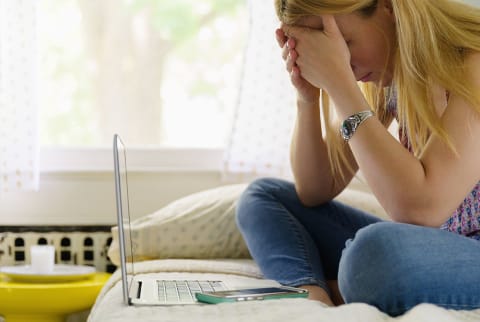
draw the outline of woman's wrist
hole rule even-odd
[[[297,102],[296,100],[297,107],[298,109],[303,110],[308,109],[319,108],[320,104],[319,102],[319,98],[314,99],[310,99],[306,100],[299,97],[297,97]]]
[[[312,87],[312,89],[303,91],[297,90],[297,94],[296,97],[297,104],[302,104],[308,106],[306,105],[318,104],[320,96],[320,90]]]
[[[353,114],[370,108],[368,103],[365,98],[357,83],[347,84],[342,87],[337,87],[332,91],[328,93],[330,97],[333,101],[335,105],[337,114],[340,119],[345,119]]]

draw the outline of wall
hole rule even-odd
[[[109,171],[86,171],[84,172],[46,173],[41,175],[41,189],[37,192],[15,192],[5,193],[0,196],[0,226],[40,225],[110,225],[115,223],[115,194],[113,173]],[[209,170],[205,171],[183,170],[168,170],[152,172],[140,171],[129,171],[130,208],[132,219],[137,218],[156,210],[170,202],[187,194],[221,185],[223,184],[220,172]]]

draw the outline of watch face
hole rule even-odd
[[[364,121],[370,117],[374,115],[374,113],[370,111],[362,111],[364,112],[359,112],[349,117],[344,121],[343,121],[342,125],[340,129],[341,134],[344,140],[347,141],[352,137],[356,130],[359,125]]]
[[[346,120],[342,123],[341,132],[341,133],[344,139],[348,139],[352,136],[353,132],[353,124],[347,120]]]

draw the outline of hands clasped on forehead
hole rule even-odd
[[[323,16],[304,19],[299,25],[290,25],[282,24],[280,29],[277,30],[276,37],[279,44],[283,49],[282,54],[287,66],[287,70],[291,73],[297,72],[296,67],[302,77],[317,88],[323,88],[328,91],[331,87],[340,85],[340,79],[345,80],[346,77],[354,80],[355,78],[350,66],[350,53],[347,45],[338,27],[334,17],[330,15]]]

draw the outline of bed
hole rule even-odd
[[[263,279],[262,274],[250,256],[241,236],[236,227],[234,219],[235,204],[238,197],[245,188],[245,184],[235,184],[200,192],[177,200],[156,212],[131,222],[131,232],[135,250],[135,273],[152,275],[159,278],[202,279],[219,279],[229,281],[240,280],[259,284]],[[419,305],[400,317],[393,318],[366,304],[355,303],[334,307],[327,307],[319,302],[302,299],[288,299],[207,305],[152,307],[147,306],[139,307],[125,306],[122,301],[122,294],[119,271],[117,270],[102,289],[88,317],[88,322],[171,321],[321,321],[366,321],[370,322],[383,321],[419,322],[424,321],[456,321],[461,322],[480,321],[480,310],[470,311],[452,311],[428,304]],[[385,214],[373,196],[358,180],[352,184],[338,199],[366,210],[385,218]],[[114,263],[118,263],[119,254],[115,238],[109,250],[109,256]]]

